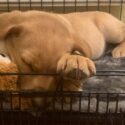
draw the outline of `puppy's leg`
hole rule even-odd
[[[96,70],[94,62],[90,60],[91,59],[78,55],[74,55],[66,54],[58,61],[57,68],[57,72],[63,75],[63,78],[67,80],[84,80],[89,77],[95,74],[96,72]]]
[[[76,92],[80,92],[84,89],[82,89],[83,85],[83,81],[84,82],[86,81],[76,80],[63,80],[63,91]],[[70,103],[72,100],[72,102],[77,101],[78,97],[73,97],[69,95],[70,96],[67,96],[63,98],[65,103]]]
[[[112,52],[112,56],[115,58],[121,57],[125,57],[125,23],[122,22],[115,18],[111,16],[110,15],[107,19],[110,21],[106,21],[104,22],[105,28],[101,28],[99,29],[102,29],[103,33],[103,35],[106,41],[109,43],[119,45],[117,46],[116,47]],[[103,25],[99,25],[101,26],[103,27]]]
[[[116,27],[116,29],[110,28],[115,31],[112,33],[114,34],[110,34],[116,36],[113,38],[117,38],[113,41],[115,42],[111,42],[114,44],[118,44],[118,46],[116,46],[112,52],[112,55],[114,58],[125,57],[125,24],[121,23],[121,26],[120,23],[115,24],[119,26]]]
[[[115,31],[113,32],[112,31],[111,37],[113,35],[115,39],[113,40],[112,38],[111,41],[114,41],[110,43],[117,44],[119,45],[115,47],[117,48],[114,48],[113,52],[112,50],[112,55],[114,58],[125,57],[125,24],[123,24],[122,23],[121,28],[119,23],[119,25],[120,28],[115,27],[117,28],[116,29],[112,28],[110,28]],[[117,30],[118,29],[119,32],[117,32],[114,30]],[[117,23],[116,25],[118,25]]]

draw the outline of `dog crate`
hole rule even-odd
[[[110,93],[96,92],[76,92],[62,91],[62,88],[54,92],[50,91],[45,92],[33,90],[21,91],[0,91],[0,125],[125,125],[125,93],[116,93],[108,92]],[[104,11],[110,13],[120,19],[124,21],[125,15],[125,0],[0,0],[0,13],[7,12],[14,10],[19,10],[23,11],[30,10],[41,10],[53,12],[64,13],[80,11],[91,11],[95,10]],[[125,70],[115,70],[117,71],[108,70],[102,71],[98,70],[96,76],[118,76],[125,77]],[[30,104],[30,100],[34,98],[40,98],[44,103],[40,107],[34,108]],[[39,75],[37,74],[22,74],[9,73],[5,74],[0,74],[1,75]],[[69,102],[65,104],[65,98],[68,98]],[[25,109],[25,102],[30,108]],[[60,88],[63,86],[60,82]],[[47,75],[53,75],[52,73]],[[44,74],[38,74],[41,75],[46,75]]]

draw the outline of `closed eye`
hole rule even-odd
[[[0,54],[2,57],[6,57],[6,55],[2,53],[0,53]]]

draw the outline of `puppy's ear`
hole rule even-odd
[[[24,28],[22,25],[16,25],[18,26],[13,26],[9,28],[8,29],[6,33],[5,32],[4,40],[6,40],[19,37],[21,34]]]

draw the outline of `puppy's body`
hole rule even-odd
[[[52,73],[61,72],[64,76],[64,81],[65,90],[71,90],[71,91],[79,89],[81,84],[79,84],[81,80],[92,75],[95,71],[95,67],[93,63],[90,59],[97,59],[103,54],[106,47],[106,42],[110,42],[114,44],[124,42],[125,34],[125,24],[108,14],[103,12],[85,12],[81,13],[61,14],[56,14],[37,11],[21,12],[15,11],[17,12],[13,12],[0,15],[0,31],[1,47],[2,45],[1,51],[7,53],[11,58],[18,66],[21,72],[41,72]],[[20,77],[20,87],[24,89],[42,88],[47,89],[54,89],[60,79],[59,77],[49,76],[46,77],[42,76],[27,76],[23,77]],[[113,53],[114,57],[125,56],[124,48],[124,44],[119,46]],[[72,55],[75,50],[83,54],[83,56],[76,55]],[[71,86],[75,79],[77,85]],[[78,69],[79,73],[77,74],[75,69]],[[72,79],[65,79],[65,76],[70,78]],[[118,55],[120,50],[121,55]]]
[[[102,12],[85,12],[83,13],[74,13],[67,15],[65,15],[67,19],[71,22],[77,34],[81,39],[81,40],[86,41],[90,48],[92,52],[92,58],[96,59],[100,57],[103,54],[106,47],[106,42],[112,43],[114,44],[119,43],[123,41],[125,37],[124,32],[125,34],[125,24],[122,22],[118,20],[114,17],[106,13]]]

